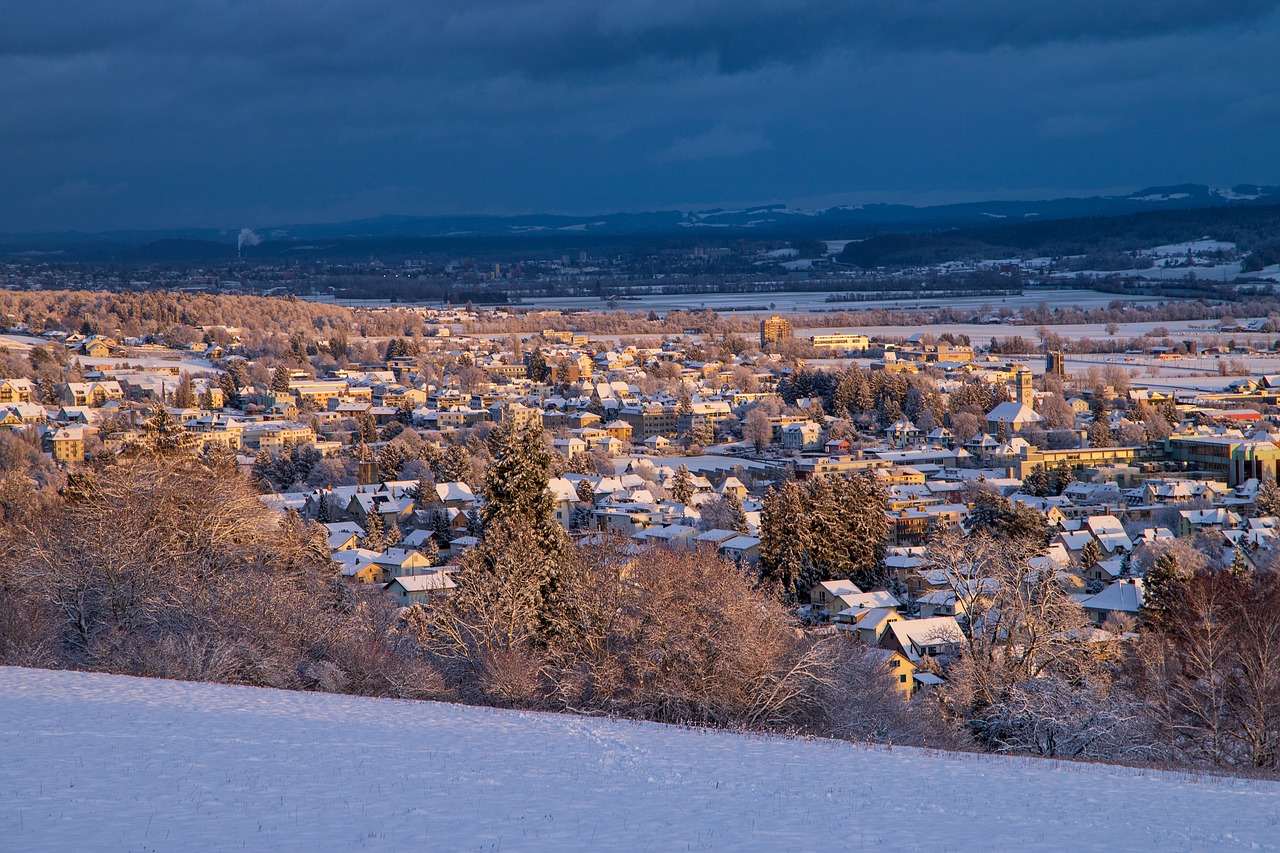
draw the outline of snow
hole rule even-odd
[[[1279,849],[1280,784],[1090,765],[732,734],[599,719],[65,672],[0,667],[0,848],[28,851],[170,849],[429,850],[760,850],[842,848],[863,850],[1132,851]]]

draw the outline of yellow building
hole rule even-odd
[[[85,457],[84,429],[80,427],[64,427],[57,430],[51,438],[52,450],[55,460],[66,463],[82,462]]]
[[[775,315],[761,321],[760,334],[760,343],[763,348],[770,343],[774,343],[792,337],[792,328],[789,320],[781,316]]]

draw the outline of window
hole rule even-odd
[[[901,660],[895,658],[890,660],[889,664],[890,668],[896,668],[900,667]]]
[[[899,683],[905,683],[907,682],[907,678],[906,674],[900,674],[898,678],[899,678]]]

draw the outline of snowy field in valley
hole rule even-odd
[[[167,850],[655,850],[1182,851],[1280,849],[1280,783],[1174,774],[1112,767],[739,735],[597,719],[74,673],[0,667],[0,850]]]
[[[748,316],[775,313],[796,313],[889,308],[908,310],[945,306],[961,310],[986,311],[1007,308],[1013,311],[1038,305],[1043,302],[1087,308],[1104,307],[1121,297],[1091,290],[1039,289],[1028,288],[1022,295],[1000,296],[897,298],[852,302],[826,302],[830,292],[716,293],[656,295],[618,301],[614,310],[634,312],[652,310],[662,313],[674,310],[698,310],[706,308],[722,311],[733,310]],[[523,308],[578,309],[600,312],[611,310],[609,304],[596,297],[531,297],[517,304]],[[1126,296],[1123,301],[1140,304],[1174,301],[1178,300],[1162,297]]]

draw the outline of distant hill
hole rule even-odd
[[[0,668],[0,731],[5,743],[0,768],[0,846],[15,850],[247,849],[252,850],[810,850],[834,846],[902,851],[1139,851],[1275,849],[1280,783],[1086,764],[737,734],[595,718],[71,672]]]
[[[1092,216],[1072,219],[1027,221],[981,227],[942,229],[929,232],[903,232],[877,235],[845,246],[839,257],[841,263],[863,268],[917,266],[960,260],[1014,257],[1056,257],[1130,251],[1167,243],[1176,243],[1206,237],[1236,243],[1243,252],[1270,247],[1280,241],[1280,204],[1149,211],[1114,217]]]
[[[1142,212],[1208,208],[1234,208],[1280,204],[1280,187],[1245,185],[1222,189],[1190,184],[1150,188],[1126,195],[1032,201],[991,201],[919,207],[893,204],[838,206],[820,210],[798,209],[779,204],[736,209],[618,213],[584,216],[543,215],[499,216],[386,216],[329,224],[272,225],[256,229],[263,243],[250,249],[250,257],[274,256],[289,252],[357,255],[372,250],[433,251],[474,240],[523,240],[527,244],[554,246],[659,236],[704,240],[727,234],[822,239],[859,238],[891,231],[911,232],[1087,217],[1116,217]],[[4,254],[59,254],[68,259],[99,261],[197,260],[235,257],[213,246],[235,247],[241,229],[192,229],[0,234]]]

